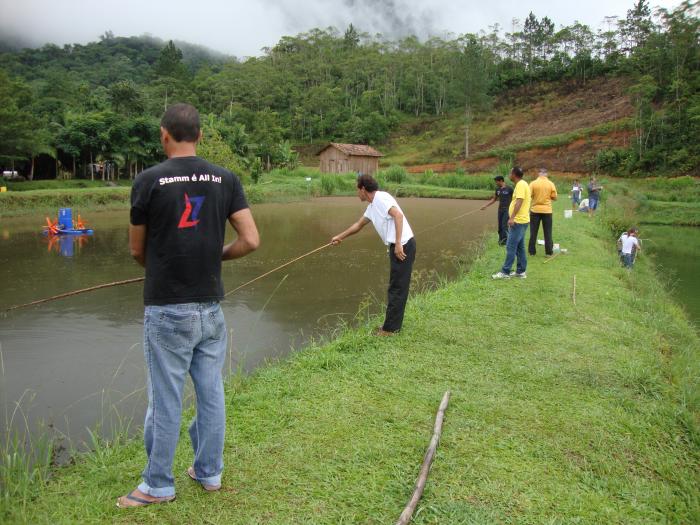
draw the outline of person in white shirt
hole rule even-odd
[[[641,250],[641,244],[638,238],[638,229],[633,227],[626,232],[622,234],[618,240],[618,246],[622,263],[626,268],[631,269],[634,263],[636,256]]]
[[[585,198],[580,203],[578,209],[579,212],[587,212],[588,210],[589,203],[589,199]]]
[[[578,179],[576,179],[573,184],[572,188],[570,192],[572,201],[572,209],[576,209],[581,201],[582,190],[583,191]]]
[[[411,227],[394,197],[387,192],[379,191],[377,181],[369,175],[360,175],[357,180],[357,193],[361,201],[369,203],[363,216],[343,232],[333,237],[331,243],[338,246],[347,236],[356,234],[369,223],[373,224],[383,243],[389,247],[390,269],[387,308],[384,324],[375,332],[378,336],[392,336],[402,328],[405,306],[408,298],[412,269],[416,252],[416,244]]]

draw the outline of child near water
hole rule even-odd
[[[618,240],[618,251],[622,263],[625,268],[631,269],[637,254],[641,251],[641,244],[638,238],[639,231],[636,227],[632,227],[621,235]]]
[[[583,190],[577,178],[577,180],[574,181],[571,192],[572,205],[572,209],[577,209],[581,200],[581,196]]]

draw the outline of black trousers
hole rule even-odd
[[[403,247],[406,258],[403,262],[396,257],[394,250],[395,244],[389,244],[390,273],[387,304],[387,309],[385,319],[382,329],[391,332],[396,332],[400,330],[402,326],[405,308],[408,297],[413,264],[415,259],[416,251],[416,243],[413,237]]]
[[[529,255],[536,255],[536,245],[540,222],[542,223],[545,245],[545,251],[546,255],[553,255],[553,248],[552,229],[553,221],[551,213],[538,213],[530,212],[530,236],[528,248]]]
[[[498,212],[498,226],[499,244],[504,245],[506,244],[508,233],[508,221],[509,215],[508,208],[500,209],[499,207]]]

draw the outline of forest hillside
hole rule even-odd
[[[465,169],[482,169],[497,160],[526,161],[525,152],[544,148],[551,159],[570,157],[558,166],[567,169],[591,169],[619,175],[697,174],[700,156],[700,52],[697,5],[687,0],[673,10],[651,9],[648,0],[636,0],[625,16],[601,29],[576,23],[566,27],[532,12],[507,32],[499,27],[446,39],[406,37],[395,42],[354,27],[318,29],[283,38],[256,57],[237,59],[193,45],[148,37],[118,37],[107,31],[98,42],[17,50],[6,42],[0,48],[0,154],[0,167],[15,169],[28,178],[92,178],[95,163],[109,163],[120,177],[129,177],[162,159],[158,137],[158,120],[165,107],[174,102],[192,102],[204,116],[203,153],[244,175],[276,167],[293,167],[302,158],[312,160],[315,147],[329,141],[370,144],[388,154],[384,162],[410,165],[466,161]]]

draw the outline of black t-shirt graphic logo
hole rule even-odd
[[[189,197],[187,193],[184,194],[185,202],[185,209],[180,219],[178,226],[179,229],[192,227],[196,226],[199,222],[198,216],[203,203],[205,199],[205,196],[199,196]]]
[[[137,176],[132,189],[131,225],[146,225],[147,247],[146,278],[144,289],[144,305],[159,305],[197,302],[220,301],[224,294],[221,272],[221,260],[227,225],[232,214],[248,207],[240,180],[228,170],[210,163],[198,157],[174,157],[148,169]]]

